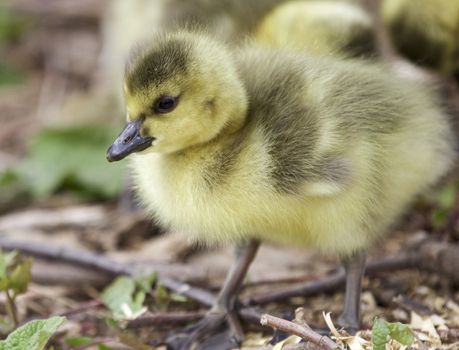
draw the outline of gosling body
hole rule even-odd
[[[164,36],[154,41],[153,46],[135,56],[128,65],[125,86],[128,120],[144,118],[142,134],[155,137],[151,147],[132,156],[132,166],[138,193],[149,212],[164,225],[185,233],[190,240],[205,243],[236,242],[253,238],[301,246],[314,247],[326,252],[345,256],[366,248],[385,234],[418,193],[434,183],[449,169],[453,156],[453,138],[447,117],[437,105],[432,93],[411,83],[396,78],[374,66],[294,54],[289,52],[245,47],[232,53],[224,46],[202,35],[181,32]],[[148,115],[153,100],[165,92],[180,95],[178,107],[169,115]]]

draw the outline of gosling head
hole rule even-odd
[[[124,84],[124,93],[127,112],[127,125],[106,153],[108,161],[117,161],[134,152],[147,153],[153,152],[166,153],[177,152],[209,141],[224,132],[236,129],[242,125],[247,106],[246,94],[230,54],[224,46],[202,35],[181,32],[170,34],[155,39],[152,44],[137,51],[127,63]]]

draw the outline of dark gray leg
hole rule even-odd
[[[259,245],[259,241],[251,241],[246,244],[237,246],[235,250],[236,260],[228,272],[224,283],[217,298],[216,305],[217,308],[221,307],[229,309],[234,308],[234,304],[248,270],[257,252]]]
[[[352,334],[354,334],[360,327],[360,305],[361,297],[362,281],[365,269],[366,254],[363,252],[359,252],[349,257],[342,259],[346,274],[346,283],[344,309],[338,320],[338,324]]]
[[[167,339],[168,349],[181,350],[188,350],[195,342],[212,333],[219,330],[222,324],[226,321],[229,327],[229,339],[224,340],[230,349],[236,347],[243,341],[243,331],[236,313],[235,308],[237,297],[247,272],[257,252],[259,245],[259,241],[251,241],[236,248],[236,261],[231,267],[214,305],[203,319],[185,330],[185,334],[179,335],[177,334]],[[221,345],[222,350],[224,345]]]

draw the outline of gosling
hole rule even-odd
[[[193,328],[178,349],[186,349],[227,321],[234,344],[239,344],[244,337],[235,312],[236,295],[261,240],[316,248],[327,254],[337,254],[344,261],[347,274],[344,311],[340,318],[340,324],[354,331],[359,328],[361,283],[365,260],[364,252],[373,244],[380,241],[416,196],[446,173],[452,164],[454,143],[447,115],[438,107],[433,93],[424,88],[391,76],[381,69],[372,65],[247,46],[233,50],[204,34],[181,31],[160,36],[133,54],[126,67],[124,89],[128,123],[106,154],[109,161],[120,160],[132,153],[131,162],[138,194],[149,212],[164,225],[187,234],[188,239],[209,244],[233,242],[240,246],[239,258],[231,269],[214,306],[205,318]]]
[[[298,0],[280,4],[265,16],[258,26],[253,35],[259,45],[270,47],[287,47],[302,50],[307,50],[310,54],[323,55],[331,55],[349,58],[370,58],[375,56],[376,50],[376,44],[372,17],[357,4],[342,1],[324,0]]]
[[[381,5],[382,17],[395,47],[399,52],[413,62],[446,75],[450,75],[459,71],[459,0],[382,0]]]

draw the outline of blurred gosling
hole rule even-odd
[[[459,72],[459,0],[383,0],[381,7],[382,17],[395,48],[403,55],[415,63],[435,70],[446,75]]]
[[[286,47],[305,50],[312,54],[323,55],[334,55],[348,58],[357,57],[372,57],[375,53],[375,40],[371,16],[358,5],[350,2],[327,0],[300,0],[283,3],[277,6],[263,18],[254,33],[256,41],[267,47]]]

